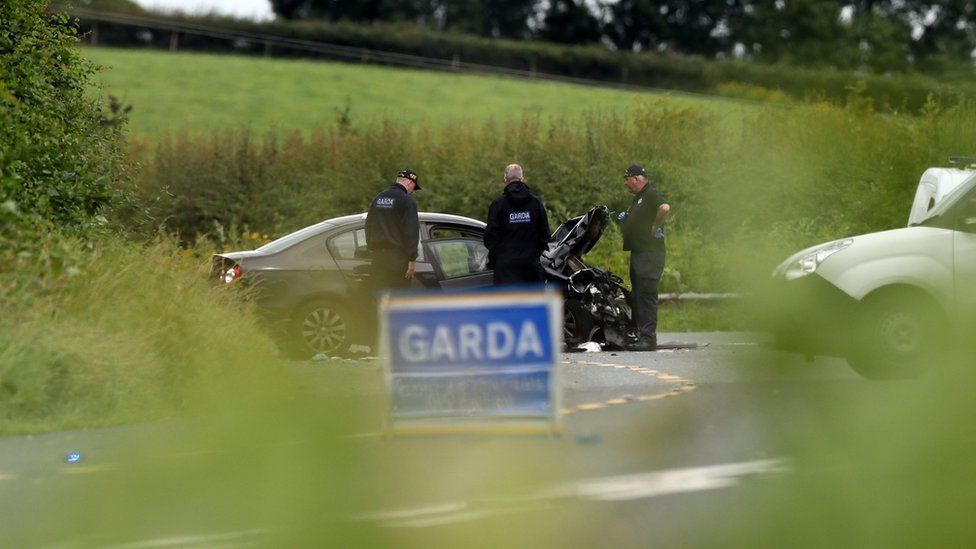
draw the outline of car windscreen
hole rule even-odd
[[[269,253],[276,253],[302,241],[309,237],[322,232],[334,224],[329,221],[324,221],[289,234],[258,248],[257,251]]]
[[[972,176],[946,196],[930,210],[924,219],[914,225],[923,225],[927,222],[941,216],[946,212],[963,196],[976,186],[976,176]]]

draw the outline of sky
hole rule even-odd
[[[200,13],[215,12],[226,15],[263,20],[272,18],[273,14],[269,0],[134,0],[142,7],[156,11],[181,11],[185,13]]]

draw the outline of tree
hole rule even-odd
[[[740,27],[747,5],[744,0],[621,0],[610,7],[611,20],[606,29],[607,35],[617,47],[627,50],[664,50],[712,56],[732,48],[730,29]]]
[[[840,5],[836,2],[820,0],[756,0],[750,5],[741,28],[737,30],[735,38],[746,46],[754,58],[770,62],[786,62],[802,65],[831,65],[857,63],[857,58],[850,59],[850,46],[846,32],[840,20]]]
[[[546,12],[538,35],[542,40],[561,43],[573,44],[597,42],[602,38],[602,32],[601,23],[580,0],[552,0],[549,8]]]
[[[434,4],[428,0],[359,0],[355,1],[343,0],[271,0],[272,8],[276,14],[286,19],[322,19],[332,21],[344,20],[357,22],[396,21],[400,20],[413,21],[421,17],[431,15]]]
[[[450,30],[475,34],[482,36],[520,39],[529,37],[528,20],[533,14],[539,0],[362,0],[358,1],[342,0],[271,0],[273,11],[284,19],[322,19],[330,21],[345,20],[359,22],[390,21],[409,21],[417,24],[434,26],[443,30]]]

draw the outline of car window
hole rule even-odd
[[[947,195],[927,213],[925,218],[919,224],[926,224],[925,222],[942,215],[955,205],[959,200],[976,186],[976,177],[971,177],[961,184],[955,189]]]
[[[443,239],[448,239],[465,238],[478,239],[482,238],[482,233],[471,229],[452,226],[437,225],[432,228],[430,232],[432,240]]]
[[[333,225],[330,219],[302,229],[284,236],[260,247],[257,251],[269,253],[276,253],[302,241],[312,236],[323,232]]]
[[[365,231],[362,227],[342,233],[331,238],[328,242],[328,248],[335,259],[355,259],[363,257],[363,252],[366,248]]]
[[[327,245],[330,252],[335,259],[368,259],[366,239],[364,227],[340,233],[329,240]],[[418,240],[418,261],[425,261],[422,243]]]
[[[446,278],[452,278],[484,272],[487,270],[487,261],[488,251],[480,241],[471,239],[455,239],[451,240],[444,240],[430,241],[428,245],[434,259],[440,266]]]

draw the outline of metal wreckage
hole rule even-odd
[[[582,215],[568,220],[558,227],[549,240],[548,248],[542,255],[540,259],[548,281],[562,285],[565,297],[564,310],[564,337],[567,348],[572,348],[582,342],[594,341],[602,344],[605,349],[617,350],[622,349],[630,342],[632,327],[631,320],[630,291],[623,286],[623,280],[607,270],[586,264],[582,258],[599,240],[610,221],[610,212],[606,206],[598,205]]]

